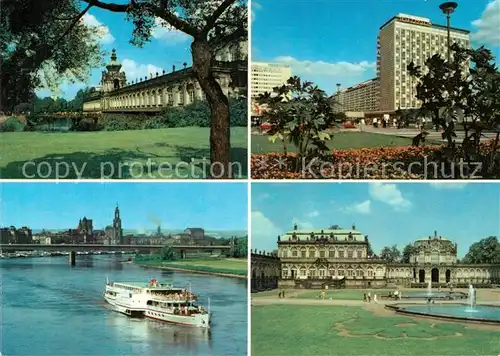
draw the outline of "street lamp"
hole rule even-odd
[[[442,3],[439,7],[446,16],[447,18],[447,34],[448,54],[448,62],[452,61],[451,60],[450,45],[451,40],[450,33],[450,16],[455,10],[458,6],[459,5],[455,2],[444,2],[446,3]]]

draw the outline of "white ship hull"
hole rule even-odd
[[[145,309],[133,304],[128,301],[124,299],[118,298],[111,298],[105,295],[104,297],[107,302],[111,305],[113,310],[129,316],[142,317],[144,314]]]
[[[192,294],[179,288],[175,288],[170,285],[162,285],[152,280],[150,284],[144,285],[140,283],[107,283],[104,295],[104,299],[112,306],[113,310],[129,316],[146,317],[165,322],[189,326],[204,328],[209,328],[211,323],[211,313],[200,306],[196,306],[192,300],[195,300]]]
[[[189,316],[183,315],[177,315],[158,310],[148,309],[144,312],[144,316],[152,319],[176,324],[205,328],[210,328],[210,313],[206,314],[197,314]]]

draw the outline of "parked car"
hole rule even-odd
[[[346,129],[354,129],[356,128],[355,124],[349,121],[345,122],[344,121],[343,127]]]

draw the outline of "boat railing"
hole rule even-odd
[[[184,295],[176,296],[157,294],[152,294],[153,297],[168,301],[176,302],[189,301],[194,301],[198,300],[198,296],[196,295]]]

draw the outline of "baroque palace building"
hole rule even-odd
[[[262,253],[252,254],[252,292],[272,288],[272,279],[276,274],[276,268],[280,269],[278,287],[289,288],[322,288],[326,286],[333,288],[371,288],[384,287],[393,283],[411,287],[426,287],[430,281],[434,287],[452,285],[456,287],[465,287],[471,283],[479,287],[500,283],[500,265],[470,264],[462,264],[457,262],[457,245],[450,240],[439,236],[436,231],[433,236],[418,239],[412,244],[413,252],[410,257],[410,263],[388,263],[369,254],[369,241],[367,236],[356,230],[355,225],[350,229],[343,229],[337,226],[332,226],[328,229],[300,230],[296,224],[293,229],[282,236],[278,236],[278,246],[277,257]]]
[[[93,112],[158,112],[168,107],[184,106],[205,98],[204,94],[190,67],[185,62],[182,69],[174,66],[169,74],[164,70],[160,73],[149,73],[147,77],[127,79],[125,72],[121,71],[123,65],[119,63],[115,48],[113,49],[110,62],[106,66],[106,70],[102,72],[100,87],[91,98],[84,103],[83,111],[88,113]],[[247,79],[248,64],[247,45],[245,41],[237,45],[223,49],[216,57],[213,66],[216,78],[226,96],[230,97],[247,96]]]

